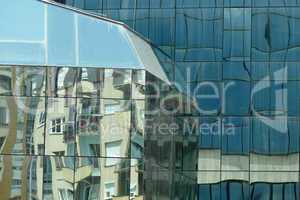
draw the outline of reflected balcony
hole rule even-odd
[[[75,142],[75,128],[73,123],[71,122],[67,123],[64,124],[63,135],[63,142],[66,143],[71,143]]]

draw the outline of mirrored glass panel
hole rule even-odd
[[[122,159],[116,158],[114,166],[105,166],[105,158],[81,157],[76,157],[75,178],[74,176],[76,182],[75,187],[75,199],[105,199],[115,199],[113,198],[122,199],[129,199],[130,192],[129,189],[131,175],[130,159]]]
[[[9,66],[1,66],[0,69],[0,80],[1,78],[0,85],[0,95],[12,95],[14,85],[13,82],[14,82],[13,75],[13,68]]]
[[[44,173],[44,180],[43,199],[70,199],[70,200],[74,199],[74,189],[76,181],[74,178],[75,170],[75,157],[53,156],[45,156],[44,159],[43,169]]]
[[[1,141],[1,145],[0,149],[2,154],[18,154],[39,155],[43,155],[44,151],[44,140],[45,118],[45,99],[37,97],[22,97],[4,96],[0,96],[0,111]]]
[[[47,103],[47,111],[45,139],[45,155],[70,156],[75,156],[75,147],[76,125],[75,121],[76,113],[76,99],[72,98],[48,98]]]
[[[62,67],[48,67],[47,69],[48,85],[47,92],[48,96],[55,97],[76,97],[76,82],[78,75],[78,69],[76,68]]]
[[[22,199],[20,198],[30,199],[43,200],[43,157],[38,156],[29,156],[7,155],[0,155],[0,172],[1,176],[0,181],[0,198],[3,199]]]
[[[78,75],[76,85],[77,85],[77,89],[76,96],[79,97],[87,97],[100,98],[103,92],[104,86],[105,69],[95,68],[79,68],[78,71]]]
[[[107,98],[126,99],[130,99],[131,94],[131,90],[132,76],[131,70],[127,70],[109,69],[105,69],[104,72],[104,82],[102,91],[102,98]]]

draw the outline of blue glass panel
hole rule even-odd
[[[252,144],[251,146],[253,152],[274,155],[285,154],[290,153],[294,153],[299,151],[299,120],[295,118],[284,118],[274,119],[273,123],[282,124],[287,123],[288,132],[283,132],[276,130],[270,125],[265,124],[261,118],[253,118],[253,123]]]
[[[199,148],[208,149],[220,149],[221,147],[221,125],[222,127],[221,119],[219,118],[200,118],[199,121],[200,128],[198,129],[199,133],[199,137],[200,135],[198,142]]]
[[[122,2],[121,7],[124,8],[136,8],[136,0],[122,0]]]
[[[253,2],[253,6],[257,7],[274,6],[282,7],[287,6],[300,6],[299,1],[295,0],[252,0]]]
[[[74,1],[76,0],[66,0],[65,4],[66,2],[66,5],[74,6]]]
[[[175,67],[176,77],[176,81],[178,81],[182,80],[185,82],[206,81],[204,80],[211,81],[220,81],[222,77],[222,65],[221,63],[207,62],[200,62],[202,63],[194,62],[191,62],[187,63],[176,63],[176,69]]]
[[[264,115],[275,115],[282,114],[287,112],[287,93],[285,92],[287,85],[288,84],[282,81],[260,81],[258,82],[253,82],[252,89],[252,98],[253,110]]]
[[[91,9],[96,10],[102,7],[102,3],[101,1],[103,0],[85,0],[85,3],[84,8],[87,9]]]
[[[224,129],[222,135],[222,154],[237,154],[235,155],[247,154],[249,153],[250,145],[251,123],[250,119],[248,118],[228,117],[223,120],[223,125]]]
[[[44,20],[45,4],[31,0],[27,1],[11,0],[2,0],[0,8],[0,25],[1,29],[0,34],[0,40],[11,40],[16,41],[20,40],[25,41],[44,41]]]
[[[250,81],[251,74],[250,69],[250,63],[246,62],[224,62],[223,65],[223,79],[226,80],[241,80]]]
[[[143,35],[144,37],[148,38],[149,36],[149,10],[147,9],[137,9],[136,12],[135,26],[135,30]]]
[[[224,200],[229,200],[238,199],[242,200],[245,199],[250,199],[249,194],[249,188],[250,188],[248,183],[235,181],[227,181],[221,183],[221,199]]]
[[[137,8],[149,8],[149,1],[151,0],[138,0],[137,3]]]
[[[229,60],[235,61],[246,60],[250,60],[251,32],[249,31],[224,31],[223,56],[224,59]]]
[[[246,115],[250,114],[250,97],[251,89],[250,82],[246,81],[233,80],[229,81],[225,81],[224,84],[224,89],[227,91],[224,91],[223,110],[224,115]]]
[[[271,186],[269,184],[265,183],[256,183],[253,185],[251,185],[251,199],[256,199],[265,200],[272,199],[271,196]]]
[[[199,1],[200,3],[200,7],[222,7],[223,5],[223,0],[212,0],[214,1],[210,0],[201,0]]]
[[[52,65],[76,65],[75,44],[75,26],[74,13],[52,6],[48,6],[48,11],[48,63]]]
[[[198,193],[198,200],[204,200],[202,199],[209,200],[221,200],[222,198],[221,193],[221,189],[220,184],[199,184]]]
[[[177,10],[176,21],[176,61],[218,61],[222,59],[222,46],[223,20],[223,16],[222,9],[209,8],[205,9],[191,9]]]
[[[103,9],[119,9],[121,6],[121,0],[103,0]]]
[[[251,9],[247,8],[225,8],[224,11],[224,28],[227,29],[250,29],[251,27]]]
[[[120,67],[126,67],[131,66],[142,67],[138,60],[137,56],[135,55],[133,47],[131,45],[126,32],[118,25],[114,25],[110,23],[102,21],[92,20],[87,17],[80,17],[78,22],[79,32],[79,64],[84,65],[94,66],[113,67],[119,66]],[[118,57],[118,59],[114,58]],[[101,37],[98,36],[101,35]]]
[[[252,3],[251,5],[252,0],[224,0],[224,6],[228,7],[232,6],[233,7],[240,7],[238,6],[242,7],[246,7],[246,6],[248,7],[252,5]]]
[[[176,7],[179,8],[195,7],[199,7],[199,0],[176,0]]]
[[[0,41],[0,63],[5,64],[27,64],[44,65],[45,63],[45,45],[41,43],[1,43]]]
[[[191,84],[190,90],[191,90],[190,94],[194,97],[195,102],[195,113],[199,113],[203,115],[215,115],[219,113],[221,108],[221,102],[220,93],[221,83],[215,82],[217,83],[209,82],[199,82],[197,83],[191,83],[190,86]]]
[[[288,199],[293,200],[299,199],[300,195],[299,193],[300,191],[299,183],[287,183],[285,184],[284,185],[284,189],[283,193],[284,195],[284,199]]]
[[[150,0],[150,8],[174,8],[175,6],[175,0]]]
[[[174,41],[174,29],[175,25],[174,23],[175,15],[175,11],[171,9],[154,9],[150,10],[150,25],[149,36],[152,41],[156,44],[162,46],[169,46],[173,45]],[[160,34],[163,33],[165,34]]]
[[[289,81],[287,84],[287,96],[288,100],[287,104],[288,108],[288,115],[291,116],[300,116],[300,106],[299,102],[300,96],[299,90],[300,92],[300,81]]]
[[[176,0],[176,4],[177,8],[190,8],[195,7],[193,8],[200,7],[222,7],[223,5],[223,0]]]
[[[254,80],[262,80],[264,79],[282,81],[286,81],[294,76],[294,75],[291,73],[295,71],[296,73],[297,68],[293,67],[290,67],[291,64],[287,63],[280,63],[268,62],[270,63],[264,62],[253,62],[252,65],[251,72],[253,81]]]
[[[103,9],[103,14],[109,18],[115,20],[120,21],[120,9],[105,9],[104,11]]]
[[[74,6],[78,8],[84,8],[85,6],[84,7],[85,1],[86,0],[74,0]]]
[[[299,30],[298,32],[300,22],[299,17],[299,8],[288,8],[284,9],[278,8],[273,8],[269,10],[265,9],[254,9],[253,20],[253,27],[252,36],[253,34],[252,49],[253,59],[262,61],[263,60],[268,61],[268,59],[275,61],[284,61],[288,60],[291,61],[300,60],[299,55],[299,47],[300,43],[299,39]]]

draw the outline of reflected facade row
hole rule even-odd
[[[78,199],[140,199],[143,192],[143,177],[141,173],[142,163],[136,159],[128,159],[114,158],[116,165],[111,167],[105,166],[105,158],[76,157],[58,156],[36,156],[0,155],[1,177],[0,181],[1,189],[1,199],[64,199],[69,200]]]
[[[127,70],[87,68],[53,67],[7,66],[1,66],[0,71],[1,82],[0,87],[0,127],[1,131],[0,142],[0,186],[0,199],[131,199],[143,199],[143,170],[144,128],[145,70]]]

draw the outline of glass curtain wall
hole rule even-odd
[[[0,199],[61,199],[65,200],[76,199],[141,199],[144,193],[143,178],[143,170],[144,129],[143,118],[144,112],[145,70],[120,69],[52,67],[14,66],[0,66],[0,73],[0,127],[1,131],[0,144]]]
[[[147,177],[145,181],[146,187],[146,199],[294,199],[299,199],[299,148],[300,136],[299,117],[300,113],[299,94],[300,61],[299,50],[299,24],[300,2],[295,0],[133,0],[65,0],[66,4],[117,20],[122,21],[162,49],[175,63],[172,73],[172,77],[176,84],[177,92],[170,89],[167,93],[172,94],[180,92],[184,97],[180,109],[166,117],[161,114],[152,120],[161,124],[167,121],[175,122],[179,127],[176,133],[167,134],[146,139],[145,157],[151,160],[151,168],[146,168]],[[146,108],[151,110],[163,100],[149,101]],[[177,108],[177,100],[168,102],[169,107]],[[148,88],[148,93],[155,92]],[[154,80],[148,76],[149,81]]]

